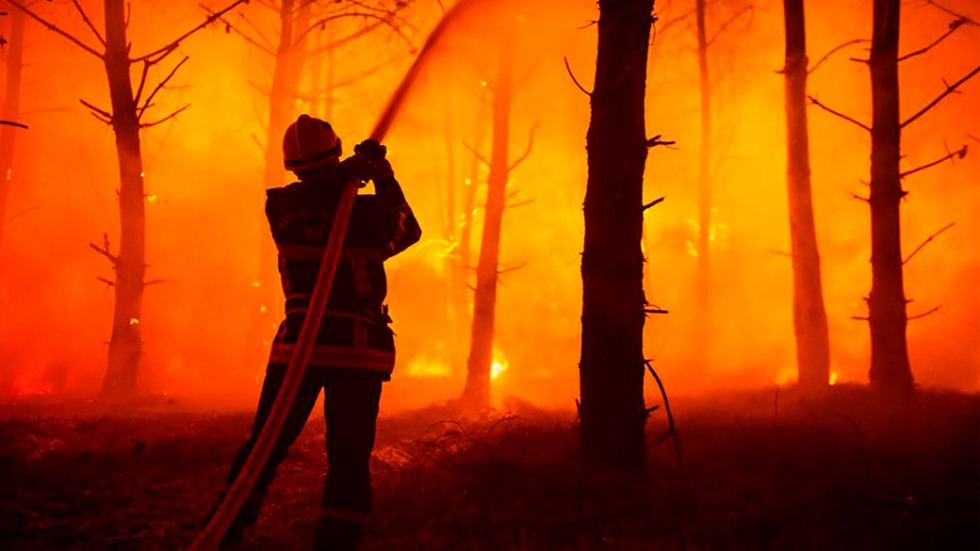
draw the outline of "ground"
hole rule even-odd
[[[540,410],[518,401],[478,419],[459,420],[446,405],[382,416],[374,460],[376,508],[365,550],[897,549],[980,549],[980,397],[925,390],[903,407],[883,407],[861,387],[836,387],[825,400],[803,400],[791,390],[764,389],[696,398],[673,398],[683,462],[669,439],[650,449],[648,477],[627,480],[585,468],[576,461],[574,413]],[[186,549],[222,484],[228,464],[250,425],[249,413],[226,414],[183,411],[179,401],[155,402],[120,412],[91,402],[53,404],[49,398],[0,406],[0,549]],[[314,418],[281,468],[258,525],[247,535],[245,549],[310,549],[325,467],[322,418]],[[648,437],[654,442],[667,426],[663,409],[651,414]]]

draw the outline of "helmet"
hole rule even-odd
[[[341,141],[328,122],[303,114],[286,129],[283,141],[283,151],[285,168],[292,171],[303,170],[337,162],[341,154]]]

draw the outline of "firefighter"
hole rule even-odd
[[[285,167],[297,175],[299,182],[267,190],[266,213],[278,251],[278,262],[285,299],[285,317],[275,337],[251,434],[235,458],[229,474],[229,487],[241,470],[271,410],[305,318],[341,192],[353,177],[361,184],[373,180],[376,194],[356,196],[332,289],[307,371],[278,441],[250,497],[229,530],[225,544],[241,539],[242,530],[256,522],[262,501],[278,465],[301,432],[323,388],[328,467],[316,544],[319,549],[355,549],[363,536],[363,525],[371,509],[372,500],[369,461],[373,446],[383,380],[388,381],[394,365],[394,343],[386,304],[386,277],[382,262],[418,241],[422,232],[385,157],[384,147],[371,139],[357,146],[356,154],[341,162],[342,142],[329,123],[303,114],[286,130],[283,143]]]

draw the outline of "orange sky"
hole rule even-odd
[[[769,0],[718,38],[711,55],[714,88],[715,239],[712,244],[714,314],[706,374],[692,367],[691,340],[695,262],[687,242],[695,240],[699,113],[693,31],[683,22],[658,33],[649,59],[647,131],[678,141],[678,150],[654,149],[648,160],[645,198],[668,197],[647,215],[647,297],[672,313],[647,320],[646,348],[669,387],[681,392],[772,384],[792,377],[791,275],[788,252],[782,76],[782,14],[780,3]],[[220,397],[236,404],[254,403],[265,360],[242,356],[260,239],[267,239],[262,214],[262,150],[267,100],[253,85],[268,88],[272,59],[221,27],[206,30],[185,43],[166,64],[191,56],[157,104],[160,115],[189,102],[193,106],[174,121],[143,132],[147,197],[149,278],[173,281],[149,288],[144,301],[142,387],[151,392]],[[32,128],[19,134],[7,216],[38,207],[6,226],[0,246],[0,368],[23,392],[44,391],[61,378],[68,391],[93,392],[102,383],[113,293],[96,276],[111,277],[110,265],[86,246],[107,232],[111,243],[118,243],[115,154],[111,130],[85,112],[78,99],[107,105],[105,77],[98,60],[31,22],[28,27],[21,119]],[[570,406],[577,393],[582,226],[588,101],[564,72],[564,56],[583,85],[590,86],[595,55],[594,1],[542,2],[538,13],[522,13],[511,145],[512,158],[523,152],[531,125],[538,124],[532,156],[511,175],[511,191],[532,202],[505,213],[502,263],[527,266],[504,275],[499,295],[496,346],[508,367],[494,382],[498,399],[513,394],[541,403]],[[398,366],[386,394],[386,407],[410,406],[453,397],[462,387],[463,367],[448,354],[454,343],[448,317],[444,229],[448,181],[461,199],[472,158],[461,142],[473,143],[483,81],[491,85],[495,37],[483,12],[465,19],[437,52],[388,137],[389,156],[424,229],[423,242],[389,263],[391,309],[398,346]],[[905,267],[911,315],[942,304],[935,315],[909,323],[909,342],[914,376],[921,385],[977,390],[980,386],[980,158],[972,155],[910,177],[905,184],[911,193],[903,207],[903,249],[908,252],[949,221],[957,223]],[[832,345],[832,368],[839,382],[867,382],[869,341],[862,298],[870,288],[869,217],[866,204],[851,198],[869,177],[869,139],[861,130],[813,107],[810,114],[814,198]],[[335,71],[340,81],[383,63],[381,70],[337,91],[333,122],[349,146],[365,137],[411,60],[404,40],[384,31],[337,53]],[[930,161],[980,135],[980,80],[973,80],[903,133],[905,169]],[[964,27],[930,53],[902,64],[902,113],[911,114],[980,62],[980,27]],[[829,60],[810,78],[809,91],[823,102],[870,122],[870,86],[866,66],[848,60],[866,53],[856,45]],[[871,4],[833,0],[808,4],[809,55],[814,59],[841,42],[870,35]],[[134,53],[154,49],[204,16],[196,2],[137,1],[133,8],[131,34]],[[903,5],[902,51],[916,49],[943,33],[952,18],[920,2]],[[418,46],[439,15],[438,7],[422,2],[408,14],[407,36]],[[70,33],[90,37],[68,2],[38,7]],[[244,12],[269,34],[274,34],[275,15],[255,1]],[[708,26],[716,29],[743,4],[730,0],[715,2]],[[675,0],[664,7],[660,26],[691,9]],[[949,0],[948,5],[980,20],[974,2]],[[102,18],[97,2],[83,2],[95,20]],[[447,139],[457,170],[447,174]],[[425,370],[448,371],[449,376],[417,377]]]

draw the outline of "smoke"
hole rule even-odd
[[[452,276],[465,188],[485,181],[486,166],[472,176],[470,145],[489,142],[489,110],[480,104],[492,93],[496,40],[494,17],[519,17],[517,85],[512,114],[511,159],[521,156],[537,123],[531,154],[510,176],[511,207],[504,217],[501,276],[495,346],[507,367],[493,382],[498,397],[514,395],[544,404],[570,406],[577,393],[581,287],[579,269],[586,170],[585,134],[589,117],[588,100],[565,73],[564,57],[581,84],[590,88],[595,58],[595,2],[539,2],[510,13],[489,2],[454,24],[423,72],[388,135],[389,157],[424,230],[423,242],[388,263],[391,309],[399,354],[396,372],[386,391],[386,407],[408,407],[451,398],[462,389],[468,329],[466,312],[449,313],[449,304],[463,282]],[[771,0],[720,34],[711,55],[715,120],[712,314],[706,367],[702,370],[691,347],[694,320],[698,108],[694,33],[682,22],[666,25],[688,10],[676,1],[665,6],[652,49],[648,83],[648,133],[677,141],[677,150],[655,147],[648,160],[645,199],[667,198],[645,216],[647,299],[671,313],[648,318],[644,345],[670,389],[683,392],[774,384],[794,377],[789,246],[784,142],[781,5]],[[261,239],[268,239],[263,213],[262,150],[272,59],[220,25],[187,41],[172,58],[192,57],[153,107],[161,116],[189,102],[190,110],[142,135],[147,188],[148,278],[166,280],[147,289],[142,325],[146,342],[140,382],[145,390],[243,406],[255,403],[265,359],[245,356],[244,342]],[[118,245],[118,177],[112,132],[77,103],[79,98],[107,107],[107,89],[102,64],[59,37],[29,22],[21,118],[32,127],[19,136],[6,217],[37,207],[5,226],[0,258],[0,394],[97,391],[103,374],[112,307],[111,268],[87,243]],[[977,390],[980,364],[980,163],[972,152],[966,158],[910,176],[904,184],[911,194],[903,205],[903,250],[907,253],[948,222],[957,222],[905,266],[911,315],[942,305],[937,313],[908,324],[913,372],[919,384]],[[865,132],[817,108],[809,109],[815,210],[831,336],[832,366],[838,383],[867,381],[869,342],[863,298],[870,289],[870,235],[868,207],[851,194],[866,195],[870,149]],[[333,123],[347,145],[365,138],[412,59],[401,37],[382,29],[339,50],[334,71],[344,85],[333,92]],[[904,131],[905,169],[932,161],[980,134],[980,81],[973,81]],[[911,114],[976,65],[980,31],[963,27],[930,53],[902,63],[902,114]],[[829,59],[810,79],[809,92],[834,108],[870,123],[870,85],[866,66],[847,58],[867,56],[859,44]],[[845,40],[870,36],[870,7],[837,0],[808,6],[808,48],[812,61]],[[205,16],[194,7],[135,2],[130,30],[134,53],[154,49]],[[944,32],[951,18],[931,7],[907,6],[903,12],[902,51],[918,49]],[[442,14],[437,5],[419,4],[407,16],[416,27],[403,29],[417,47]],[[45,11],[66,30],[86,38],[87,29],[67,3]],[[245,13],[260,28],[273,33],[276,14],[252,4]],[[718,2],[708,26],[717,30],[741,5]],[[470,265],[476,262],[482,199],[478,187]],[[449,181],[454,183],[454,224],[448,224]],[[969,1],[949,5],[979,19]],[[309,98],[297,98],[298,110],[314,110]],[[448,173],[448,150],[452,149],[454,172]],[[312,89],[309,65],[303,86]]]

